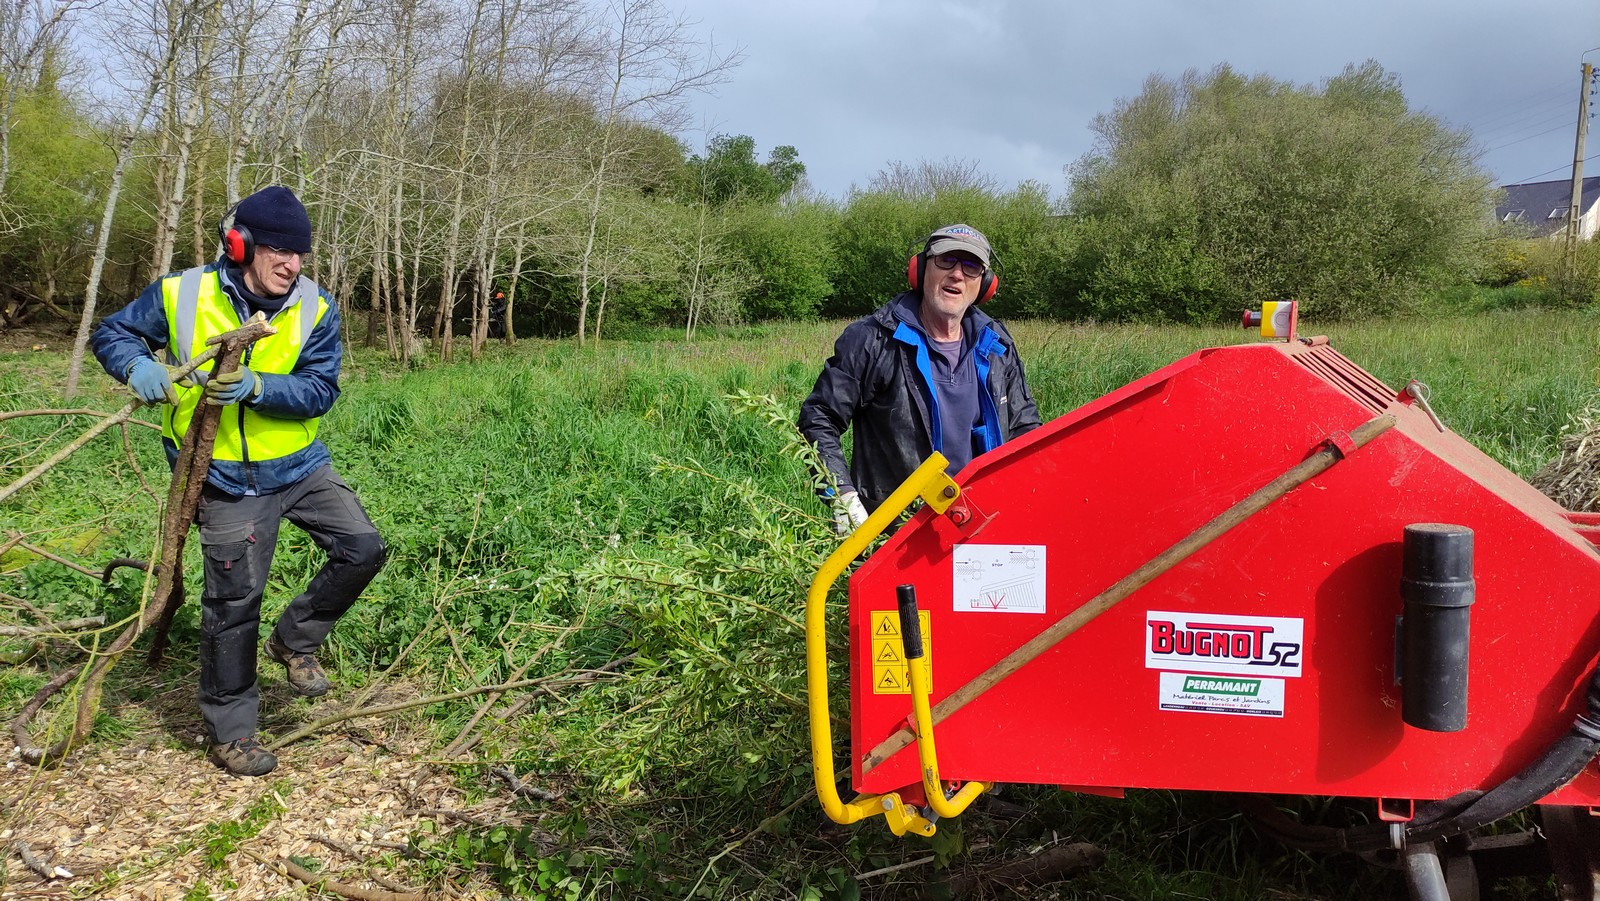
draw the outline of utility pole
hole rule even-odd
[[[1588,127],[1588,100],[1590,85],[1594,70],[1591,64],[1583,62],[1572,177],[1571,202],[1568,210],[1565,249],[1565,261],[1569,275],[1574,270],[1576,263],[1576,247],[1581,216],[1582,177],[1585,143]]]

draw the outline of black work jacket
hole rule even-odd
[[[928,375],[918,369],[919,343],[924,367],[927,359],[927,340],[917,316],[920,297],[907,291],[873,313],[846,326],[799,413],[798,429],[815,446],[841,492],[857,491],[868,511],[880,505],[934,450],[933,391]],[[963,318],[964,343],[976,353],[986,397],[980,398],[989,435],[980,437],[986,450],[1042,424],[1012,338],[1003,325],[972,306]],[[842,433],[853,426],[853,458],[847,466],[841,444]]]

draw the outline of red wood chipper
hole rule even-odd
[[[1396,392],[1319,339],[1297,337],[1291,306],[1256,317],[1273,341],[1198,351],[976,459],[953,480],[935,454],[829,558],[813,583],[807,607],[808,678],[816,787],[827,815],[843,824],[882,814],[895,834],[928,834],[997,783],[1047,784],[1102,795],[1139,787],[1241,793],[1245,810],[1267,834],[1301,848],[1358,852],[1402,870],[1413,898],[1477,899],[1480,868],[1517,866],[1531,854],[1553,866],[1563,898],[1600,899],[1600,774],[1593,761],[1600,748],[1600,547],[1600,515],[1568,512],[1439,423],[1416,382]],[[858,797],[843,801],[836,783],[827,678],[825,598],[831,583],[916,499],[924,504],[849,579],[850,777]],[[1375,817],[1347,829],[1307,825],[1278,811],[1269,794],[1373,799]],[[1530,834],[1482,836],[1474,830],[1536,804],[1542,828]]]

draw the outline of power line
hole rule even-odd
[[[1538,174],[1519,179],[1508,184],[1527,184],[1546,175],[1552,174],[1563,171],[1570,171],[1570,165],[1562,165]],[[1586,163],[1600,157],[1600,154],[1584,158],[1584,162]]]
[[[1484,148],[1486,152],[1500,149],[1553,132],[1564,130],[1569,126],[1565,123],[1554,126],[1544,131],[1529,135],[1513,140],[1507,141]]]
[[[1551,83],[1545,87],[1519,98],[1497,105],[1497,109],[1491,111],[1480,120],[1483,124],[1493,126],[1506,120],[1515,119],[1533,109],[1542,108],[1556,102],[1563,102],[1569,93],[1569,87],[1564,81],[1560,83]]]
[[[1564,92],[1561,96],[1552,95],[1542,102],[1534,105],[1518,104],[1514,108],[1503,112],[1492,114],[1474,123],[1469,123],[1469,127],[1473,127],[1491,132],[1510,127],[1527,119],[1548,115],[1548,111],[1559,107],[1563,108],[1570,105],[1570,100]]]
[[[1521,107],[1528,101],[1534,98],[1542,96],[1547,96],[1558,90],[1563,92],[1567,91],[1567,87],[1564,82],[1558,83],[1552,82],[1547,86],[1516,100],[1509,103],[1508,106],[1515,107]]]
[[[1523,118],[1496,128],[1480,130],[1472,127],[1473,135],[1484,141],[1490,141],[1502,136],[1550,124],[1559,121],[1570,121],[1572,114],[1569,101],[1563,101],[1560,109],[1554,109],[1541,113],[1528,115]]]

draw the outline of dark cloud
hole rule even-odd
[[[819,0],[805,5],[752,3],[747,0],[682,0],[686,14],[720,42],[741,44],[747,60],[715,95],[694,101],[705,131],[750,134],[763,151],[777,144],[795,144],[816,188],[834,196],[866,181],[890,160],[969,158],[1007,185],[1034,178],[1059,193],[1065,184],[1061,169],[1092,148],[1091,121],[1122,98],[1134,96],[1153,72],[1170,77],[1227,63],[1238,71],[1312,86],[1370,58],[1400,77],[1410,105],[1472,132],[1483,152],[1482,165],[1500,181],[1564,178],[1571,164],[1581,57],[1600,42],[1600,7],[1589,0],[1525,0],[1521,3],[1364,0],[1311,4],[1280,0],[1133,0],[1117,4],[1012,0],[937,2],[905,0]],[[1587,59],[1600,64],[1600,49]]]

